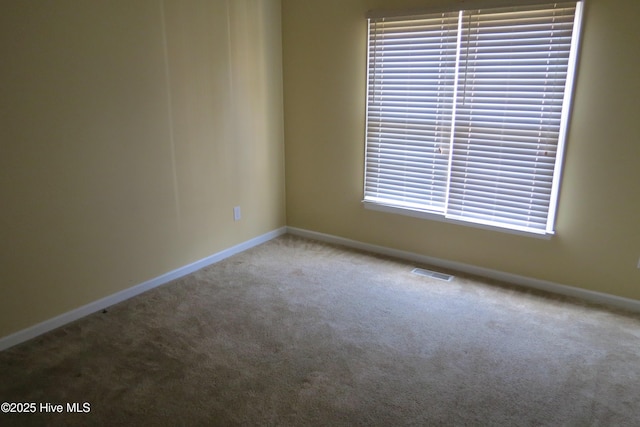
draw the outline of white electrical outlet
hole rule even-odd
[[[640,269],[640,258],[639,258],[637,266],[638,269]]]
[[[241,218],[241,210],[240,206],[237,206],[233,208],[234,221],[239,221]]]

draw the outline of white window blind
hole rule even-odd
[[[402,16],[369,18],[369,33],[365,187],[365,202],[441,215],[447,218],[537,233],[552,233],[576,48],[575,38],[581,3],[573,2]]]

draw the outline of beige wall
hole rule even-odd
[[[56,1],[4,0],[0,17],[0,238],[0,338],[285,225],[280,0],[128,0]],[[242,206],[243,220],[233,222],[232,207]]]
[[[288,225],[440,258],[640,300],[640,271],[636,267],[640,253],[640,48],[640,28],[637,24],[640,8],[638,0],[587,0],[577,86],[557,222],[557,234],[550,241],[365,210],[362,205],[365,94],[366,32],[365,12],[370,9],[412,7],[453,3],[445,0],[282,0],[287,205]]]

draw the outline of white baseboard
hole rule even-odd
[[[541,290],[640,313],[640,301],[574,287],[471,265],[418,254],[366,243],[326,234],[293,227],[283,227],[252,239],[170,272],[88,304],[7,336],[0,338],[0,351],[4,350],[36,337],[71,322],[165,284],[234,255],[287,233],[330,243],[336,244],[406,260],[467,273],[502,281],[529,288]]]
[[[476,266],[418,254],[366,243],[326,234],[293,227],[287,227],[287,232],[294,235],[349,247],[370,252],[415,262],[462,272],[497,280],[533,289],[541,290],[553,293],[576,298],[593,303],[609,306],[640,313],[640,301],[574,287],[547,281]]]
[[[126,300],[152,289],[165,284],[229,257],[261,244],[286,233],[286,227],[282,227],[227,249],[195,262],[111,295],[55,317],[7,336],[0,338],[0,351],[14,346],[64,325],[110,306]]]

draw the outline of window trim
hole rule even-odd
[[[587,0],[470,0],[457,0],[455,5],[452,0],[451,4],[443,6],[433,6],[412,8],[396,9],[374,9],[367,11],[365,17],[366,19],[389,18],[414,15],[420,15],[438,13],[457,12],[464,9],[479,9],[490,8],[513,7],[529,6],[544,5],[574,1],[582,3],[582,9],[584,9],[584,2]]]
[[[434,211],[406,208],[394,206],[382,203],[374,202],[367,200],[361,200],[365,209],[385,213],[395,214],[414,218],[430,220],[445,223],[464,226],[479,229],[492,231],[515,235],[531,237],[545,240],[549,240],[553,237],[555,233],[540,232],[536,232],[529,230],[523,230],[516,227],[508,228],[503,226],[493,225],[488,223],[484,223],[480,221],[462,220],[447,217],[439,213]]]
[[[446,205],[444,212],[433,210],[399,206],[367,199],[362,200],[363,206],[367,209],[381,212],[390,213],[489,230],[543,239],[551,239],[556,232],[556,221],[565,156],[566,144],[569,134],[573,100],[575,95],[575,83],[578,72],[578,61],[584,14],[584,0],[573,0],[576,4],[567,76],[565,83],[565,89],[563,100],[554,172],[552,178],[551,194],[547,216],[550,228],[537,230],[516,225],[489,221],[475,218],[460,218],[448,216]],[[458,7],[451,7],[396,10],[392,11],[384,10],[369,11],[366,15],[368,19],[451,12],[455,12],[464,9],[472,9],[544,5],[555,3],[548,0],[530,0],[514,4],[513,0],[504,1],[494,0],[478,1],[468,5],[464,0],[460,0]],[[371,39],[370,25],[367,25],[367,56],[366,77],[367,87],[365,119],[365,135],[368,136],[370,65],[370,53],[369,44]],[[368,137],[365,137],[365,168],[364,187],[367,187],[366,165]],[[456,65],[456,91],[458,84],[457,75],[460,69]],[[449,176],[447,187],[447,194],[450,181]],[[448,174],[452,174],[450,168]]]

